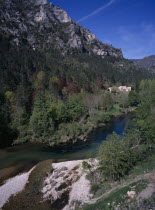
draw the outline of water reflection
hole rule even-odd
[[[21,172],[25,170],[28,170],[32,167],[37,163],[44,160],[51,159],[55,162],[57,162],[69,160],[74,160],[87,158],[89,153],[91,152],[95,152],[104,140],[106,139],[107,135],[112,134],[110,133],[115,132],[121,136],[124,131],[125,127],[129,121],[131,116],[127,115],[122,116],[115,119],[105,127],[103,128],[99,128],[94,131],[90,134],[88,138],[89,142],[85,145],[79,145],[75,147],[70,148],[69,151],[58,151],[56,150],[54,151],[50,148],[41,144],[29,144],[18,146],[16,146],[0,150],[0,171],[1,173],[1,169],[12,167],[16,167],[18,168],[18,172]]]

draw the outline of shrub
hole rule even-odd
[[[100,186],[99,184],[92,184],[90,190],[90,192],[94,194],[99,190]]]

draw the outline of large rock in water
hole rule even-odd
[[[83,52],[90,54],[94,54],[99,55],[103,57],[109,55],[117,57],[122,57],[122,53],[120,49],[116,49],[110,45],[101,43],[90,31],[82,27],[72,20],[65,11],[49,2],[46,0],[6,0],[0,2],[0,36],[4,36],[9,37],[10,41],[16,45],[26,45],[32,47],[34,50],[40,48],[51,48],[60,49],[63,54],[68,53],[72,53],[73,49],[77,49]]]

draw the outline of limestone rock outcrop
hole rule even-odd
[[[98,55],[103,57],[108,56],[122,57],[122,51],[111,46],[107,44],[104,44],[99,41],[94,34],[92,34],[89,30],[82,27],[72,20],[64,10],[54,5],[46,0],[20,0],[22,1],[14,0],[6,0],[0,2],[0,37],[9,37],[11,43],[17,45],[24,45],[29,46],[33,49],[39,49],[54,48],[60,50],[62,54],[71,53],[75,49],[85,53]]]

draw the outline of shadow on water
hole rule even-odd
[[[29,170],[31,168],[36,164],[41,161],[49,159],[52,159],[54,163],[55,162],[59,162],[63,161],[72,160],[83,159],[88,157],[89,153],[94,152],[96,152],[99,147],[106,138],[107,136],[113,132],[115,132],[120,135],[122,135],[127,124],[131,118],[130,114],[126,114],[116,118],[114,118],[112,122],[107,124],[106,127],[102,128],[98,128],[93,131],[88,137],[88,142],[84,145],[78,145],[70,147],[69,148],[68,150],[52,149],[51,148],[41,144],[28,144],[11,147],[3,149],[0,150],[0,179],[1,177],[1,172],[7,169],[8,169],[9,172],[9,168],[13,170],[12,168],[15,168],[18,173]]]

